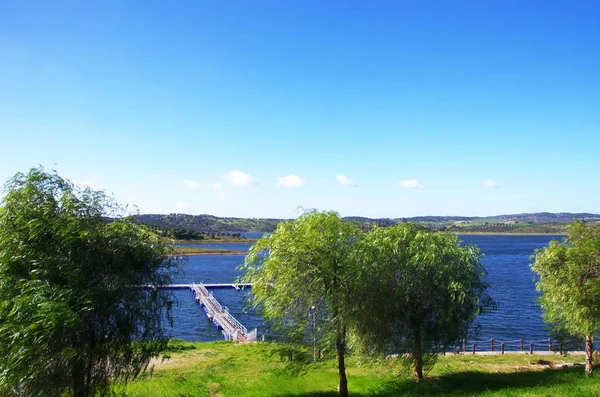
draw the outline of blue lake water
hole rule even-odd
[[[477,340],[488,340],[494,337],[498,344],[502,341],[515,341],[523,337],[526,341],[540,341],[548,338],[536,299],[538,295],[535,289],[535,280],[529,266],[531,261],[530,257],[536,248],[544,247],[554,238],[559,240],[560,236],[520,236],[460,235],[464,243],[478,246],[484,255],[482,260],[488,272],[489,292],[498,305],[498,309],[479,317],[477,321],[481,326]],[[176,283],[204,282],[209,283],[230,283],[240,274],[237,268],[244,259],[244,255],[204,255],[206,256],[189,256],[183,272],[176,277]],[[175,337],[193,341],[207,341],[220,339],[221,335],[206,318],[199,306],[195,304],[192,292],[187,290],[176,290],[175,294],[179,301],[179,306],[174,309],[174,326],[171,333]],[[247,312],[244,308],[243,299],[247,291],[213,290],[215,297],[237,318],[249,329],[258,328],[261,335],[261,318],[253,312]],[[243,250],[247,250],[249,244],[230,243],[232,244],[215,244],[215,248]],[[515,349],[516,345],[507,345],[507,350]],[[212,245],[196,244],[199,246],[213,248]]]
[[[527,341],[540,341],[548,338],[537,301],[538,294],[535,288],[535,274],[530,270],[531,256],[536,248],[546,247],[552,239],[561,239],[563,236],[520,236],[460,235],[464,243],[471,244],[479,247],[484,256],[482,260],[488,272],[489,293],[498,305],[497,309],[487,314],[481,316],[476,320],[481,326],[480,334],[475,339],[482,340],[496,339],[498,348],[501,341],[512,341],[512,345],[507,345],[507,350],[515,350],[518,346],[516,340],[523,338]]]

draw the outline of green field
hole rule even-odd
[[[336,396],[337,371],[333,357],[304,367],[298,365],[303,358],[310,360],[312,351],[290,362],[278,353],[277,344],[266,343],[242,344],[227,342],[199,343],[174,342],[170,359],[163,362],[156,361],[150,371],[121,391],[127,396],[286,396]],[[350,396],[470,396],[474,395],[495,396],[600,396],[600,374],[594,378],[585,378],[583,367],[557,368],[560,363],[583,362],[583,356],[511,354],[501,355],[458,355],[450,354],[439,358],[437,365],[427,375],[423,383],[415,383],[407,372],[393,359],[378,362],[364,361],[351,357],[347,362]],[[554,368],[547,369],[543,362],[550,362]]]
[[[233,254],[246,254],[246,251],[227,249],[200,248],[194,247],[178,247],[174,254],[177,255],[181,255],[185,256],[190,255],[209,255],[224,254],[228,255]]]

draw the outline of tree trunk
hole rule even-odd
[[[348,397],[348,393],[347,380],[345,366],[345,350],[346,346],[345,335],[345,329],[336,336],[336,343],[338,364],[339,376],[340,379],[338,389],[340,397]]]
[[[414,368],[414,372],[417,382],[421,382],[423,379],[423,371],[422,350],[420,328],[416,326],[415,331],[415,337],[413,350]]]
[[[591,378],[593,374],[592,361],[593,346],[592,337],[589,333],[585,338],[585,360],[586,366],[585,364],[586,375]]]
[[[87,395],[85,384],[85,368],[83,364],[80,360],[72,360],[71,365],[73,388],[73,397],[86,397]]]

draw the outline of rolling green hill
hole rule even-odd
[[[567,224],[577,218],[590,222],[600,222],[600,215],[587,213],[530,213],[481,217],[443,216],[425,216],[402,218],[384,218],[346,217],[347,220],[361,223],[366,230],[375,225],[383,227],[403,222],[413,222],[440,230],[454,231],[460,233],[508,233],[543,234],[564,233]],[[275,219],[218,217],[210,215],[169,214],[142,214],[136,216],[137,222],[163,230],[179,230],[209,233],[272,232],[283,219]]]

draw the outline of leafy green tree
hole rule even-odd
[[[311,338],[320,349],[333,342],[337,353],[340,397],[348,395],[345,361],[349,319],[346,315],[351,311],[352,299],[351,281],[356,272],[353,250],[360,231],[354,224],[344,221],[334,212],[309,211],[294,220],[280,223],[273,233],[260,239],[252,246],[243,266],[245,272],[244,281],[253,283],[253,302],[262,312],[274,332],[287,342],[300,342]]]
[[[360,302],[355,313],[357,340],[364,350],[382,354],[398,353],[398,357],[406,359],[414,368],[414,373],[417,381],[423,380],[423,369],[433,364],[438,354],[458,345],[462,339],[466,337],[476,315],[493,306],[493,301],[486,292],[487,285],[485,281],[486,271],[481,263],[479,250],[471,246],[462,246],[455,234],[428,231],[409,222],[387,228],[375,228],[362,239],[358,255],[362,270],[354,280],[357,284],[355,301]]]
[[[586,361],[586,372],[588,376],[592,376],[593,335],[600,330],[600,225],[589,226],[579,219],[568,226],[568,237],[561,242],[554,240],[546,247],[536,251],[532,270],[540,276],[536,287],[542,294],[539,299],[543,312],[543,316],[545,321],[575,336],[585,339]]]
[[[172,271],[177,268],[177,259],[167,255],[171,248],[152,242],[148,231],[126,218],[118,218],[124,211],[102,192],[79,188],[57,175],[33,168],[26,174],[18,173],[5,186],[5,195],[0,205],[0,367],[0,395],[53,396],[71,395],[78,397],[109,394],[114,382],[130,380],[145,369],[151,357],[156,356],[165,348],[164,326],[172,300],[169,295],[140,287],[147,284],[160,285],[170,283]]]

